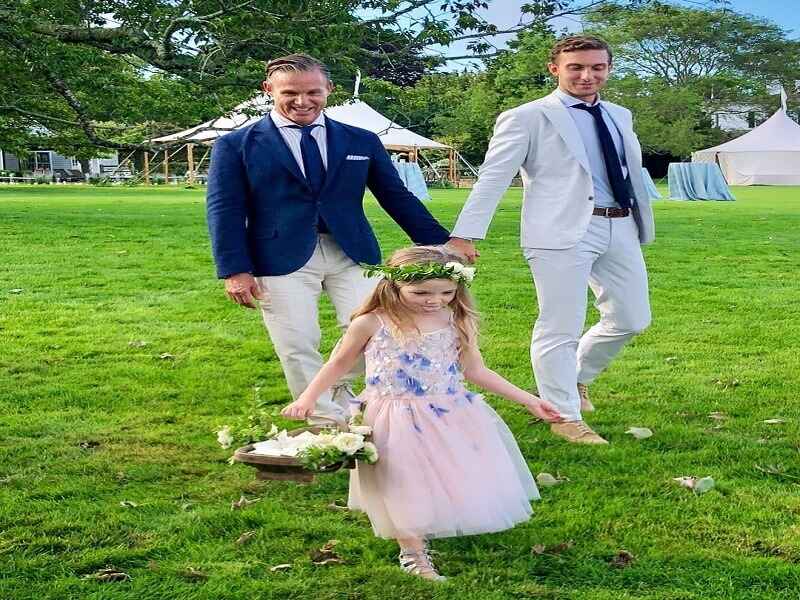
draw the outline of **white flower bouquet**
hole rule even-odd
[[[357,460],[372,464],[378,461],[377,447],[369,440],[372,430],[360,421],[360,414],[351,421],[348,431],[317,427],[305,427],[290,431],[278,429],[274,424],[267,428],[261,419],[248,418],[248,426],[237,428],[226,425],[216,431],[218,443],[224,448],[229,448],[236,443],[246,443],[235,452],[231,462],[244,462],[254,466],[259,470],[258,477],[264,479],[291,479],[308,481],[316,473],[335,471],[343,467],[352,468]],[[258,428],[249,426],[254,420],[258,422]],[[254,434],[258,435],[260,441],[252,440]]]

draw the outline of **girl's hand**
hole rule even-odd
[[[301,420],[306,418],[312,414],[316,405],[316,400],[312,398],[308,398],[302,393],[298,398],[298,399],[285,407],[281,412],[284,417]]]
[[[526,408],[533,414],[544,421],[551,423],[556,423],[563,422],[563,418],[554,405],[531,394],[531,400],[526,404]]]

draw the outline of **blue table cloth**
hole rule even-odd
[[[713,163],[670,163],[668,170],[669,198],[676,200],[722,200],[731,201],[735,200],[729,189],[719,166]]]
[[[400,177],[408,190],[418,198],[423,201],[431,198],[428,191],[421,168],[417,162],[404,162],[392,161]]]
[[[649,172],[646,168],[642,167],[642,177],[650,199],[661,199],[662,197],[655,185]]]

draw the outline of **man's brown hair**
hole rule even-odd
[[[300,53],[296,53],[281,57],[271,60],[266,63],[266,79],[270,79],[272,75],[278,72],[304,72],[319,71],[330,81],[330,72],[327,66],[320,61],[308,55]]]
[[[570,52],[584,50],[605,50],[608,54],[608,63],[611,64],[612,60],[612,52],[607,42],[598,37],[586,35],[576,35],[566,37],[560,40],[551,48],[550,55],[550,62],[555,63],[560,53]]]

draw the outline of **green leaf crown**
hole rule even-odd
[[[365,277],[372,277],[379,275],[393,281],[410,283],[433,279],[449,279],[469,287],[475,275],[475,268],[466,266],[458,262],[449,262],[445,264],[436,263],[414,264],[400,266],[376,265],[362,265]]]

